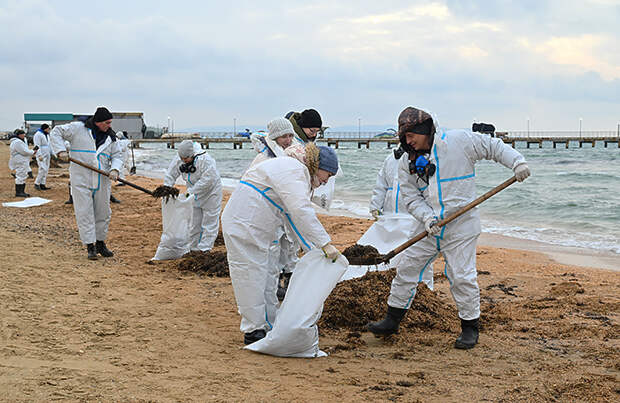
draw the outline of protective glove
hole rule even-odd
[[[109,176],[110,180],[115,181],[117,181],[119,176],[119,171],[115,169],[114,169],[109,172]]]
[[[69,155],[66,151],[62,151],[57,154],[57,158],[62,161],[68,163],[69,161]]]
[[[425,223],[425,229],[427,232],[429,237],[432,237],[438,235],[441,231],[441,227],[437,225],[436,225],[438,221],[436,217],[432,217],[428,219],[427,219]]]
[[[330,259],[333,263],[334,262],[338,259],[341,254],[338,250],[338,249],[334,247],[331,243],[327,243],[326,245],[322,247],[322,249],[324,253],[326,258]]]
[[[369,213],[371,213],[372,217],[376,222],[381,214],[379,210],[373,210]]]
[[[526,178],[530,176],[530,171],[528,166],[527,163],[521,163],[514,168],[514,173],[516,178],[518,182],[523,182]]]

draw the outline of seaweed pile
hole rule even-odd
[[[226,252],[216,251],[203,252],[199,251],[192,251],[183,256],[176,264],[176,268],[181,271],[188,271],[213,277],[229,277],[229,271]]]
[[[163,185],[158,187],[153,191],[153,197],[158,198],[163,198],[167,202],[171,196],[175,200],[179,193],[179,190],[176,188]]]
[[[383,257],[377,250],[377,249],[369,245],[360,245],[356,244],[345,249],[342,253],[347,259],[350,265],[374,265],[380,263]]]

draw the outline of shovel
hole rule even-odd
[[[109,173],[77,160],[73,158],[69,157],[69,161],[103,175],[109,177]],[[144,192],[152,196],[153,196],[153,192],[140,186],[120,178],[118,178],[118,181],[136,189]]]
[[[517,181],[515,176],[512,177],[496,187],[482,195],[468,204],[458,211],[435,224],[437,226],[442,227],[483,202]],[[376,264],[381,263],[388,263],[392,258],[428,235],[427,231],[424,231],[413,238],[407,241],[383,256],[376,258],[377,260]]]
[[[136,172],[136,168],[134,154],[134,145],[132,141],[131,144],[132,162],[132,166],[129,171],[130,175],[134,175]]]

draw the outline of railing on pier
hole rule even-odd
[[[568,149],[570,143],[577,143],[581,149],[585,143],[595,147],[596,142],[603,142],[605,148],[610,144],[616,144],[620,149],[620,133],[615,131],[512,131],[508,132],[496,132],[497,137],[514,148],[518,144],[525,144],[528,149],[532,144],[542,148],[544,143],[551,143],[555,149],[558,145],[563,145]],[[168,148],[175,148],[175,144],[186,139],[190,139],[200,144],[203,149],[209,149],[211,144],[232,144],[234,149],[242,149],[244,144],[251,143],[251,139],[240,136],[236,137],[230,132],[201,132],[199,137],[182,137],[150,139],[133,139],[132,141],[135,147],[139,147],[143,143],[165,143]],[[374,137],[380,132],[326,132],[322,138],[317,139],[317,143],[325,143],[338,149],[341,144],[351,143],[357,144],[357,148],[370,148],[370,143],[385,143],[388,148],[399,143],[398,137]]]

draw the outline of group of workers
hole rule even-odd
[[[391,213],[409,213],[417,222],[411,232],[427,230],[428,236],[404,251],[394,263],[396,270],[387,302],[387,314],[383,320],[369,324],[368,329],[377,336],[395,334],[414,299],[418,283],[428,276],[433,261],[442,253],[446,263],[445,271],[461,322],[461,332],[455,343],[456,348],[469,349],[478,344],[480,301],[476,267],[476,242],[481,230],[478,210],[474,208],[442,228],[436,224],[476,198],[474,164],[481,159],[494,160],[512,170],[518,181],[523,181],[531,174],[523,155],[496,138],[467,130],[443,130],[431,113],[407,106],[398,117],[399,149],[387,157],[380,171],[370,205],[371,214],[376,219]],[[317,146],[314,142],[322,127],[322,118],[316,110],[308,109],[300,113],[294,112],[268,122],[268,135],[251,138],[258,153],[232,193],[221,215],[223,236],[226,247],[230,275],[246,345],[262,339],[272,327],[277,314],[278,299],[283,298],[300,249],[306,251],[320,247],[328,260],[336,261],[340,254],[318,219],[311,201],[313,191],[339,172],[339,164],[335,150],[326,146]],[[111,181],[117,181],[123,164],[121,142],[111,128],[112,114],[101,106],[89,120],[43,129],[44,138],[39,137],[37,151],[28,150],[22,139],[14,146],[15,138],[11,143],[11,163],[16,171],[16,191],[23,191],[24,171],[19,161],[35,152],[49,155],[41,159],[43,167],[51,154],[67,161],[68,156],[107,172],[107,177],[72,162],[70,169],[70,181],[80,238],[87,248],[88,259],[114,256],[105,244],[111,213],[109,201]],[[169,165],[164,181],[165,186],[173,187],[180,176],[194,201],[190,232],[191,250],[209,251],[212,247],[218,232],[222,197],[222,186],[215,160],[188,139],[179,144],[177,155]],[[46,189],[44,172],[36,184],[42,189]]]

